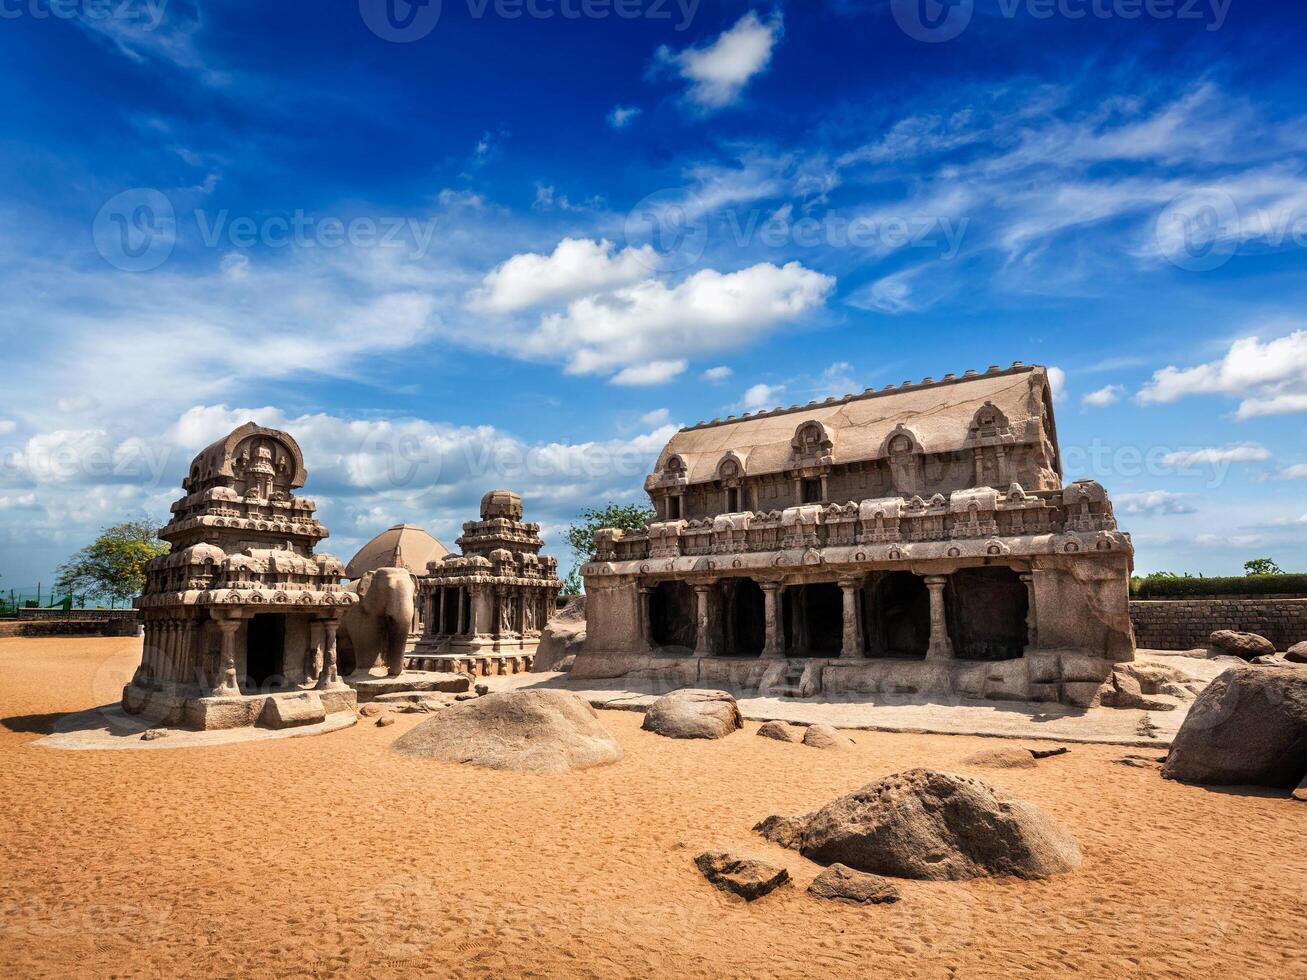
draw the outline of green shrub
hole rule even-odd
[[[1131,584],[1131,597],[1142,599],[1164,599],[1206,596],[1307,595],[1307,574],[1280,574],[1237,577],[1217,577],[1209,578],[1154,576],[1132,579]]]

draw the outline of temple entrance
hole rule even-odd
[[[260,690],[265,690],[281,686],[284,682],[284,657],[286,624],[284,614],[257,614],[249,620],[246,630],[246,675],[251,686]]]
[[[766,632],[764,595],[759,585],[750,578],[728,579],[725,588],[727,636],[723,653],[729,656],[760,656],[765,645]]]
[[[650,600],[651,630],[654,643],[657,647],[673,647],[693,651],[696,645],[697,631],[697,598],[688,584],[678,581],[664,581],[654,587]]]
[[[924,659],[929,648],[930,630],[930,604],[929,593],[922,578],[909,572],[891,572],[883,576],[871,592],[872,613],[869,617],[868,644],[876,656],[915,659]]]
[[[1028,592],[1018,573],[1010,568],[992,566],[962,569],[953,573],[948,591],[950,630],[956,658],[972,660],[998,660],[1019,658],[1023,655],[1027,640]]]
[[[786,587],[782,600],[785,634],[786,656],[837,657],[841,652],[843,625],[843,601],[841,589],[834,583],[811,584]]]

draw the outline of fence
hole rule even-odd
[[[31,587],[0,590],[0,619],[12,619],[18,617],[19,609],[62,609],[66,610],[92,608],[87,605],[88,596],[55,593],[39,584]],[[107,606],[100,603],[95,603],[94,608],[115,608],[112,602]],[[116,608],[131,608],[129,604],[118,603]]]

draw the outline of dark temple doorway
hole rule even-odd
[[[278,686],[284,681],[285,618],[283,614],[257,614],[247,624],[246,661],[246,674],[252,687],[261,688]]]
[[[727,583],[728,629],[724,653],[731,656],[760,656],[764,648],[766,636],[765,609],[765,600],[763,592],[756,582],[751,579],[733,579]]]
[[[696,647],[697,629],[697,614],[696,595],[687,583],[675,581],[661,582],[655,587],[650,601],[652,636],[656,646],[682,648],[692,650]]]
[[[930,630],[930,604],[929,593],[922,578],[909,572],[890,572],[881,578],[872,593],[873,612],[869,619],[874,628],[869,631],[868,643],[876,655],[895,658],[924,659],[929,648]]]
[[[1023,655],[1027,640],[1028,592],[1018,573],[1011,568],[991,566],[961,569],[952,574],[948,592],[950,628],[956,658],[972,660],[998,660],[1019,658]]]

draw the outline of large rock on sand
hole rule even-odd
[[[1163,776],[1185,782],[1210,785],[1254,785],[1293,788],[1307,773],[1307,672],[1296,666],[1243,666],[1231,668],[1216,678],[1193,704],[1172,745]]]
[[[718,739],[742,728],[742,718],[735,699],[729,692],[719,691],[686,689],[672,692],[654,702],[647,711],[642,728],[663,736],[681,739]]]
[[[1303,664],[1307,664],[1307,641],[1292,644],[1285,653],[1285,659],[1292,663]]]
[[[802,741],[804,730],[787,722],[779,720],[773,720],[762,723],[756,734],[759,736],[785,742],[796,743]]]
[[[855,744],[853,739],[831,726],[822,724],[816,724],[808,727],[803,738],[803,744],[812,748],[827,749],[843,749],[850,748]]]
[[[1042,809],[974,778],[916,768],[881,779],[838,799],[803,820],[801,831],[795,835],[793,822],[771,820],[759,825],[760,832],[772,831],[771,840],[789,836],[804,856],[822,864],[842,864],[860,871],[903,878],[930,880],[954,880],[1007,875],[1028,879],[1041,878],[1078,868],[1082,860],[1075,838]]]
[[[551,618],[542,631],[538,646],[533,657],[532,668],[533,672],[549,672],[569,669],[576,655],[583,648],[586,638],[585,596],[573,598]]]
[[[417,726],[397,740],[393,748],[401,754],[491,768],[533,773],[557,773],[615,762],[624,756],[621,747],[600,723],[596,711],[576,694],[558,690],[518,690],[492,694],[456,704]]]
[[[1209,644],[1224,654],[1238,657],[1244,660],[1250,660],[1254,657],[1272,655],[1276,653],[1274,644],[1266,638],[1254,633],[1230,630],[1218,630],[1209,635]]]
[[[855,870],[840,864],[834,864],[822,871],[806,890],[815,897],[842,901],[852,904],[881,904],[898,902],[901,897],[899,889],[890,881],[883,877]]]

